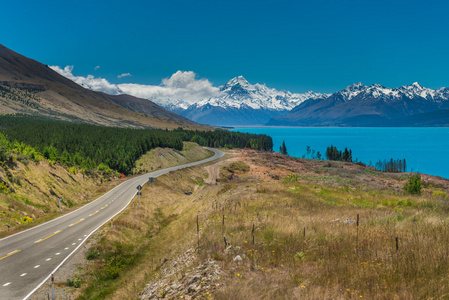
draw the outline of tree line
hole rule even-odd
[[[25,115],[5,115],[0,117],[0,128],[11,142],[27,151],[35,157],[41,155],[45,158],[69,166],[77,166],[85,169],[112,170],[127,174],[130,173],[135,164],[136,160],[148,151],[157,147],[166,147],[175,149],[179,151],[183,149],[183,141],[193,141],[203,146],[216,147],[241,148],[249,148],[268,151],[272,151],[272,141],[270,136],[231,132],[223,130],[209,131],[195,131],[179,129],[172,131],[156,129],[139,129],[107,127],[85,124],[78,124]]]
[[[405,159],[397,159],[395,161],[392,157],[389,161],[385,160],[380,160],[375,164],[375,168],[378,170],[386,172],[406,172],[407,168],[406,161]]]
[[[12,140],[16,140],[32,146],[38,150],[45,158],[70,166],[74,165],[89,169],[97,168],[101,170],[109,168],[125,174],[130,173],[137,159],[151,149],[158,147],[167,147],[182,150],[183,144],[179,136],[171,132],[160,130],[151,130],[103,127],[85,124],[78,124],[60,123],[49,121],[34,121],[26,124],[9,127],[4,130],[7,136]]]
[[[352,162],[352,151],[350,148],[349,151],[346,147],[344,151],[338,150],[336,146],[331,145],[330,147],[327,147],[326,152],[326,158],[329,160],[339,161]]]
[[[188,141],[195,142],[202,146],[213,147],[217,148],[221,147],[230,148],[248,148],[265,151],[272,151],[273,145],[272,137],[262,134],[256,134],[233,132],[219,129],[212,131],[185,130],[181,128],[179,128],[173,131],[180,135],[183,141]]]

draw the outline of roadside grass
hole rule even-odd
[[[123,181],[117,178],[102,178],[100,174],[95,174],[91,176],[84,175],[76,171],[71,172],[66,168],[43,160],[38,163],[29,162],[25,165],[19,161],[15,162],[11,167],[0,166],[0,181],[7,177],[8,182],[1,182],[0,187],[0,238],[4,237],[46,222],[60,216],[58,197],[62,198],[62,210],[64,214],[74,210],[94,200]],[[152,167],[155,171],[159,167],[165,168],[210,157],[214,154],[192,142],[185,142],[183,151],[178,151],[171,149],[154,149],[141,157],[136,164],[137,167],[143,163],[150,172]],[[141,169],[135,169],[135,173],[143,172]],[[8,224],[8,232],[6,232],[6,224]]]
[[[325,186],[311,182],[305,183],[279,182],[263,182],[263,193],[252,193],[251,188],[257,191],[257,184],[243,189],[237,182],[231,198],[209,216],[209,224],[203,233],[200,241],[202,258],[212,257],[221,261],[228,273],[225,286],[213,296],[217,299],[268,299],[367,298],[380,299],[443,298],[449,296],[448,249],[449,238],[448,217],[448,205],[445,197],[403,195],[391,190],[355,190]],[[230,254],[225,253],[221,232],[232,245]],[[237,263],[232,260],[238,254],[244,257],[242,263]],[[353,219],[353,224],[344,225],[345,219]],[[360,218],[359,226],[355,225],[358,214]],[[396,251],[396,237],[399,241]]]
[[[89,202],[98,197],[107,191],[107,186],[113,187],[121,182],[118,180],[113,180],[107,183],[101,184],[101,178],[95,178],[83,175],[79,173],[75,175],[68,172],[67,169],[60,166],[52,165],[45,161],[41,161],[38,163],[31,163],[24,165],[20,162],[16,162],[13,167],[5,168],[0,166],[0,177],[8,178],[8,189],[0,194],[0,238],[40,224],[60,216],[58,197],[62,198],[62,214],[67,213]],[[6,233],[6,224],[10,225]],[[9,174],[7,177],[1,174]]]
[[[407,180],[407,176],[381,173],[359,167],[344,171],[341,179],[336,173],[342,164],[333,163],[329,174],[323,173],[322,161],[311,167],[312,162],[290,161],[275,154],[252,153],[224,166],[218,184],[204,185],[200,181],[208,176],[202,167],[191,168],[159,177],[154,187],[143,186],[143,204],[129,207],[115,220],[113,230],[104,226],[104,236],[96,246],[100,255],[92,261],[80,299],[128,299],[137,297],[147,282],[156,278],[166,262],[192,245],[197,248],[198,262],[211,258],[219,262],[222,269],[219,288],[214,290],[211,297],[216,299],[437,299],[449,297],[449,240],[447,186],[426,190],[419,196],[403,194],[401,187]],[[284,174],[278,181],[266,174],[273,173]],[[232,245],[227,250],[223,237]],[[198,216],[200,232],[195,231]],[[237,254],[243,259],[236,261]]]
[[[207,158],[213,156],[213,152],[207,150],[195,143],[191,142],[184,142],[183,151],[178,151],[173,149],[167,148],[158,148],[151,151],[144,155],[136,161],[136,166],[132,171],[133,174],[138,174],[150,172],[182,164]]]
[[[196,227],[196,216],[199,211],[207,210],[203,201],[199,201],[189,194],[205,188],[204,179],[208,177],[207,172],[201,167],[194,167],[170,173],[156,178],[153,186],[144,185],[140,205],[136,199],[118,216],[114,220],[112,229],[109,223],[103,227],[100,241],[93,246],[89,253],[97,253],[94,257],[90,256],[85,282],[81,287],[79,299],[128,299],[136,297],[148,281],[155,276],[169,258],[182,252],[185,247],[190,244]],[[211,156],[211,152],[204,149],[193,143],[186,143],[184,155],[185,159],[184,163],[200,160]],[[179,164],[177,160],[164,161],[163,168]],[[143,160],[154,158],[154,153],[150,153]],[[212,192],[206,191],[200,195],[206,197]],[[165,151],[164,158],[169,157]]]
[[[184,249],[190,245],[196,229],[196,217],[199,211],[206,211],[205,201],[195,201],[194,197],[186,195],[184,191],[204,188],[191,181],[190,177],[197,177],[201,174],[204,178],[207,174],[198,167],[179,171],[157,178],[154,186],[150,188],[145,185],[142,191],[143,195],[140,206],[136,201],[114,220],[114,228],[110,229],[105,226],[103,237],[95,247],[99,251],[99,256],[91,260],[93,262],[88,272],[88,284],[81,292],[79,299],[98,299],[106,297],[110,299],[127,299],[136,297],[148,281],[157,274],[169,258],[181,253]],[[204,193],[205,197],[210,191]]]

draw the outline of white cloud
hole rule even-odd
[[[197,102],[202,99],[217,96],[219,93],[219,89],[215,87],[206,79],[195,79],[196,75],[193,71],[178,71],[170,77],[162,80],[162,84],[158,86],[135,84],[131,83],[119,85],[120,89],[126,93],[139,97],[153,100],[159,103],[166,103],[171,102],[174,100],[181,100],[190,104]]]
[[[49,66],[54,70],[60,74],[85,87],[93,90],[115,95],[124,93],[138,97],[148,99],[162,105],[180,101],[190,104],[196,103],[203,99],[218,96],[219,92],[219,88],[213,86],[209,80],[205,79],[196,79],[196,74],[191,71],[178,71],[168,78],[163,79],[160,86],[129,83],[125,83],[116,85],[109,82],[103,78],[90,75],[86,77],[78,76],[73,75],[73,66],[67,66],[63,69],[58,66]],[[123,77],[130,76],[130,73],[119,75]]]
[[[129,73],[122,73],[122,74],[117,76],[118,79],[119,77],[119,79],[124,77],[133,76]]]
[[[89,75],[86,77],[73,75],[73,66],[67,66],[63,69],[58,66],[50,66],[50,68],[69,79],[82,86],[89,89],[96,91],[100,91],[109,94],[115,95],[120,94],[124,94],[117,85],[109,83],[106,79],[99,77],[94,77],[93,75]]]
[[[97,65],[94,69],[95,71],[99,69],[101,67]]]

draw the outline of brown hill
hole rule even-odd
[[[0,113],[23,113],[79,122],[110,126],[118,126],[170,128],[182,127],[187,128],[206,128],[174,113],[170,112],[148,100],[138,98],[128,95],[111,95],[86,89],[61,75],[39,62],[21,55],[7,48],[0,44]]]

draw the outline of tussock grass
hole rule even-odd
[[[370,189],[368,184],[364,189],[335,186],[342,182],[340,178],[328,183],[329,177],[322,180],[313,174],[304,182],[289,181],[263,182],[263,187],[253,186],[258,192],[255,197],[237,185],[232,198],[210,216],[210,224],[202,235],[201,243],[204,257],[213,257],[222,261],[224,267],[229,273],[225,287],[215,294],[217,299],[291,299],[295,298],[316,299],[327,298],[332,299],[361,298],[386,299],[447,298],[449,291],[448,254],[449,234],[446,197],[433,196],[429,193],[422,196],[411,196],[398,193],[393,184],[387,181],[385,189]],[[221,239],[221,231],[234,248],[241,248],[229,255],[223,254],[224,245]],[[243,263],[237,264],[232,260],[236,254],[245,255]],[[360,224],[344,225],[346,219],[357,220],[357,213],[360,217]],[[254,243],[252,245],[252,229],[254,223]],[[225,227],[221,224],[225,214]],[[378,186],[379,182],[373,182],[373,186]],[[399,247],[396,251],[396,237]]]
[[[428,185],[422,195],[403,195],[402,187],[409,177],[403,175],[381,173],[356,165],[333,162],[331,168],[326,168],[324,162],[293,160],[274,154],[265,154],[251,151],[226,164],[218,178],[227,178],[215,184],[205,185],[199,182],[209,176],[201,166],[165,175],[159,178],[149,197],[144,187],[143,206],[128,209],[116,220],[117,227],[106,232],[99,244],[104,257],[94,260],[90,282],[84,290],[82,299],[98,298],[125,299],[136,297],[149,280],[157,278],[159,270],[164,267],[165,262],[193,245],[197,246],[196,217],[200,220],[199,247],[197,251],[197,263],[209,258],[217,260],[221,266],[220,286],[211,291],[213,299],[438,299],[449,297],[449,240],[447,188],[448,182],[426,178]],[[122,265],[115,279],[96,278],[94,274],[100,274],[109,266],[106,253],[121,255]],[[225,251],[223,236],[229,241],[232,247]],[[274,180],[273,172],[287,180]],[[243,258],[240,263],[233,261],[238,254]],[[226,176],[234,169],[233,176]],[[359,214],[359,226],[355,223]],[[185,190],[193,193],[187,196]]]
[[[209,176],[200,166],[167,174],[156,179],[153,187],[144,184],[140,206],[137,199],[121,214],[114,219],[114,228],[110,229],[110,224],[104,226],[100,241],[92,249],[98,249],[99,256],[91,260],[86,276],[86,284],[82,286],[79,299],[131,299],[136,297],[148,281],[159,273],[159,269],[163,268],[168,259],[181,253],[190,245],[194,236],[198,211],[206,211],[209,206],[207,201],[198,201],[196,197],[186,195],[186,191],[192,192],[204,189],[203,179]],[[189,162],[210,156],[209,151],[198,153],[198,147],[188,142],[188,149],[184,154]],[[163,163],[167,166],[178,164],[173,160]],[[201,192],[201,197],[206,197],[211,191]],[[213,186],[214,193],[218,191],[218,187]]]

